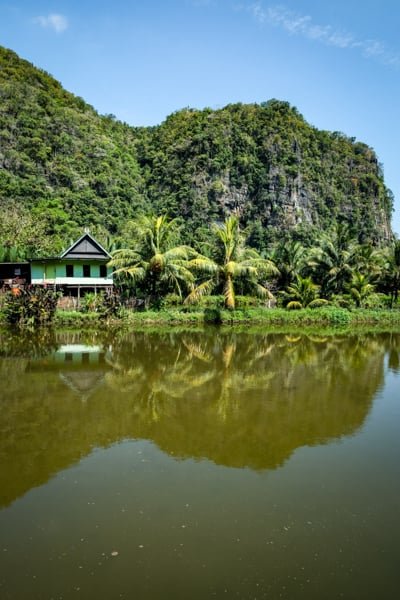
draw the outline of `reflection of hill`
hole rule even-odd
[[[176,335],[132,334],[115,341],[107,358],[88,368],[87,363],[65,371],[65,364],[43,370],[26,359],[3,359],[0,363],[0,372],[3,388],[0,415],[0,504],[6,504],[86,455],[95,447],[106,446],[128,438],[145,438],[153,441],[164,451],[176,457],[206,458],[222,465],[258,469],[273,469],[280,465],[300,446],[318,444],[352,433],[363,424],[373,398],[383,379],[384,337],[335,339],[286,338],[280,335],[213,334]],[[65,378],[73,376],[74,385],[66,385]],[[75,391],[84,384],[84,397]],[[89,385],[88,372],[93,379]]]

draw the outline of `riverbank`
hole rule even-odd
[[[312,326],[321,328],[328,327],[348,328],[355,327],[400,328],[400,310],[373,310],[361,309],[351,310],[334,308],[307,309],[292,311],[279,308],[272,309],[258,308],[247,308],[232,311],[220,309],[193,310],[189,311],[174,309],[139,311],[125,311],[119,316],[105,319],[100,313],[65,311],[57,311],[54,324],[58,327],[115,326],[129,327],[174,325],[202,325],[207,324],[230,325],[253,325],[269,327],[307,327]]]

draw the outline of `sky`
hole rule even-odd
[[[230,103],[258,103],[273,98],[287,101],[298,109],[309,123],[321,129],[339,131],[366,143],[375,150],[384,170],[386,184],[395,195],[394,230],[400,235],[400,167],[397,158],[400,135],[399,101],[400,93],[400,4],[397,0],[207,0],[0,0],[0,43],[54,76],[66,89],[83,98],[102,114],[112,114],[129,124],[138,126],[160,124],[170,113],[185,107],[218,109]]]

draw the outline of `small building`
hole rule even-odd
[[[31,259],[31,285],[42,285],[54,288],[63,292],[63,296],[79,298],[88,292],[113,291],[113,276],[112,269],[106,265],[110,261],[111,255],[86,231],[80,238],[58,257],[53,258]]]
[[[17,287],[23,285],[30,283],[30,266],[29,262],[4,262],[0,264],[0,288],[4,287],[9,288]]]

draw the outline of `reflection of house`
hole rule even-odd
[[[89,346],[81,344],[68,344],[62,346],[52,353],[44,358],[30,360],[28,369],[31,371],[56,371],[63,382],[66,385],[78,396],[83,400],[88,399],[97,388],[103,384],[104,376],[107,371],[111,367],[107,364],[108,352],[99,346]]]
[[[94,292],[101,290],[112,290],[113,280],[112,270],[107,265],[111,257],[109,253],[88,233],[84,233],[79,239],[57,258],[31,259],[31,284],[53,286],[63,291],[65,296],[78,296],[89,291]]]

